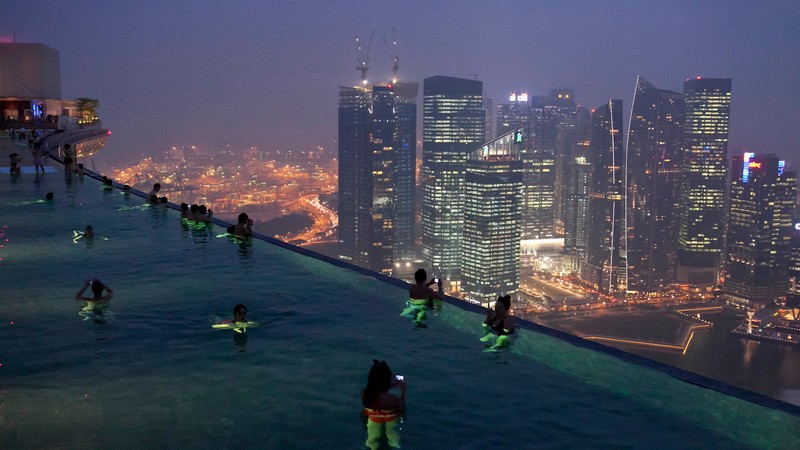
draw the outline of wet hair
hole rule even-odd
[[[184,212],[188,210],[189,210],[189,205],[186,203],[181,203],[180,208],[182,209],[180,210]]]
[[[104,288],[104,284],[98,279],[93,279],[91,283],[91,288],[92,292],[95,297],[100,297],[102,296],[102,292]]]
[[[106,180],[108,180],[108,177],[104,175],[102,177],[102,181],[105,183]]]
[[[157,191],[158,191],[162,188],[161,187],[160,183],[156,183],[153,185],[153,189]]]
[[[84,167],[83,163],[79,163],[78,162],[77,167],[83,169]]]
[[[363,404],[365,407],[369,407],[375,403],[379,394],[387,391],[391,388],[392,380],[392,372],[385,361],[379,361],[374,359],[373,364],[369,372],[367,384],[364,389]]]
[[[106,178],[103,183],[104,183],[105,186],[112,186],[113,184],[113,180],[109,178]]]
[[[192,204],[190,210],[192,213],[196,213],[199,212],[199,206],[196,204]]]
[[[228,226],[226,230],[228,234],[235,234],[235,229],[236,229],[235,225],[230,225],[232,226]]]
[[[199,208],[199,213],[203,215],[206,215],[207,211],[207,209],[205,205],[200,205]]]
[[[149,200],[150,200],[151,203],[157,203],[159,201],[157,196],[154,194],[152,195],[151,195]]]
[[[238,304],[234,306],[233,310],[234,318],[240,311],[241,313],[243,309],[244,314],[245,313],[247,313],[247,308],[245,305],[241,304]]]
[[[499,296],[497,300],[497,302],[501,303],[507,309],[505,310],[510,310],[511,300],[511,296],[509,295],[505,295],[507,296]]]
[[[130,191],[130,186],[127,184],[126,183],[123,187],[123,191]]]
[[[427,274],[425,270],[423,269],[419,269],[414,273],[414,278],[417,283],[421,283],[427,280]]]
[[[168,198],[166,196],[162,196],[159,200],[161,204],[167,204],[168,202]]]
[[[46,199],[48,200],[52,200],[54,198],[54,194],[52,192],[48,192],[46,195]]]
[[[240,224],[247,222],[247,221],[249,218],[247,214],[245,213],[240,213],[237,219]]]
[[[91,225],[87,225],[85,228],[86,233],[87,232],[92,231],[93,233],[93,227]]]

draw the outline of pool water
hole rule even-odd
[[[257,240],[246,244],[224,236],[220,226],[187,226],[175,210],[145,205],[140,197],[102,190],[99,182],[86,176],[65,184],[63,173],[0,177],[0,425],[0,448],[362,448],[367,435],[360,418],[359,395],[374,357],[385,361],[408,381],[408,413],[401,432],[403,447],[412,449],[557,448],[800,448],[799,417],[680,381],[666,374],[523,329],[509,352],[483,353],[481,316],[449,304],[425,329],[415,329],[408,318],[400,317],[408,291],[373,278]],[[115,291],[106,311],[82,311],[86,304],[73,299],[85,280],[97,276]],[[235,303],[248,305],[248,318],[262,324],[244,334],[210,328],[216,320],[230,318]],[[73,232],[89,224],[95,229],[95,239],[73,241]],[[53,191],[54,201],[38,202]]]

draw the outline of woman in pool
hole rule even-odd
[[[370,369],[367,386],[361,391],[362,413],[368,417],[367,422],[368,437],[365,445],[372,450],[379,448],[379,442],[382,435],[382,430],[385,424],[388,445],[393,448],[400,448],[400,437],[398,428],[405,406],[406,384],[402,376],[395,377],[385,361],[373,360],[373,365]],[[400,387],[400,396],[390,393],[389,389],[396,386]]]
[[[113,297],[113,290],[98,279],[94,279],[92,280],[86,280],[80,291],[75,295],[75,299],[80,301],[95,302],[109,302]],[[87,297],[83,295],[84,293],[90,286],[93,296],[94,297]],[[105,295],[103,295],[103,291],[105,291]]]
[[[241,213],[237,219],[237,223],[235,229],[235,235],[241,238],[248,237],[252,236],[252,230],[253,220],[249,218],[246,213]]]
[[[489,309],[483,325],[486,334],[480,340],[483,342],[490,342],[496,338],[496,342],[488,350],[498,350],[510,346],[509,336],[514,334],[514,329],[515,325],[513,319],[510,315],[511,296],[507,295],[498,297],[493,310]]]

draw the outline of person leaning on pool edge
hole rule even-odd
[[[252,236],[252,230],[253,220],[249,218],[246,213],[241,213],[237,219],[237,223],[234,234],[238,237],[248,237]]]

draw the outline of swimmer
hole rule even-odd
[[[418,269],[415,273],[415,283],[410,290],[407,306],[401,314],[401,316],[410,317],[414,318],[414,325],[421,328],[426,326],[425,321],[427,318],[427,309],[432,308],[440,311],[444,296],[441,279],[435,278],[426,283],[427,275],[425,269]],[[429,287],[435,283],[439,290],[435,291]]]
[[[153,194],[148,197],[151,204],[158,204],[159,202],[157,195]]]
[[[91,302],[109,302],[113,297],[113,290],[98,279],[91,280],[86,280],[82,288],[75,296],[75,300]],[[90,287],[93,295],[92,297],[87,297],[83,296],[84,292]],[[105,295],[103,295],[103,291],[105,291]]]
[[[88,224],[83,232],[75,230],[73,230],[73,242],[77,243],[78,239],[84,238],[90,241],[94,236],[93,227]]]
[[[105,178],[103,182],[103,189],[108,190],[112,190],[113,188],[113,180],[109,178]]]
[[[79,163],[77,164],[76,173],[79,175],[84,175],[85,171],[83,163]],[[104,179],[105,181],[105,176]]]
[[[232,329],[238,333],[245,333],[247,328],[257,327],[259,323],[250,321],[246,318],[247,310],[246,306],[242,304],[236,304],[233,310],[233,320],[224,320],[220,323],[212,325],[212,328],[221,329]]]
[[[48,200],[49,201],[54,199],[54,194],[52,192],[48,192],[46,195],[46,200]]]
[[[484,351],[496,351],[506,348],[510,345],[510,336],[514,334],[515,325],[513,319],[510,314],[511,296],[507,295],[498,297],[493,309],[487,310],[487,315],[485,320],[482,325],[484,329],[485,334],[480,340],[486,343],[494,343]]]
[[[199,205],[195,204],[192,204],[189,210],[189,212],[187,216],[188,220],[195,221],[197,216],[199,213]]]
[[[182,219],[188,219],[189,215],[189,205],[186,203],[181,203],[180,208],[181,212],[180,215]]]
[[[373,360],[373,365],[369,372],[367,386],[361,391],[362,408],[362,414],[367,416],[367,429],[368,435],[365,445],[372,450],[378,449],[383,431],[384,425],[389,446],[393,448],[400,448],[399,426],[405,409],[406,383],[402,376],[394,376],[391,370],[385,361]],[[393,387],[399,387],[401,396],[389,392]]]
[[[129,194],[131,190],[130,186],[127,184],[125,184],[122,189],[123,194]]]
[[[168,198],[165,196],[163,196],[158,199],[160,204],[162,205],[166,205],[168,202]]]
[[[213,213],[207,209],[205,205],[200,205],[198,209],[198,213],[195,217],[195,221],[208,223],[213,222],[211,218]]]
[[[235,235],[240,238],[253,236],[252,230],[253,220],[249,218],[246,213],[241,213],[238,217],[238,222],[235,228]]]

